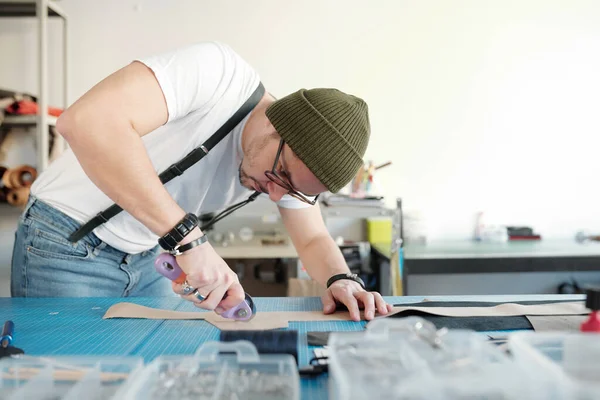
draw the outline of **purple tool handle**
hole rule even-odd
[[[175,281],[184,274],[173,255],[166,253],[161,253],[156,259],[154,265],[157,272],[166,277],[172,281]],[[252,309],[246,300],[243,301],[220,315],[228,319],[232,319],[242,321],[249,320],[252,316]],[[240,310],[245,310],[245,312],[240,312]],[[226,293],[224,297],[228,297]]]
[[[252,316],[252,312],[253,312],[251,308],[246,300],[242,301],[242,302],[221,314],[222,317],[241,321],[249,320]],[[241,310],[245,310],[245,313],[240,313]],[[245,315],[242,317],[238,316],[240,315]]]
[[[156,259],[154,264],[157,271],[158,272],[172,281],[176,281],[180,277],[183,272],[177,263],[175,257],[168,253],[161,253]]]

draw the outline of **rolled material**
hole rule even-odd
[[[9,169],[3,174],[2,179],[4,186],[10,189],[27,188],[31,186],[37,177],[37,173],[36,169],[30,166],[25,165],[15,168]]]
[[[259,354],[290,354],[298,361],[298,331],[294,330],[255,331],[251,330],[240,330],[238,331],[221,331],[220,337],[220,341],[229,342],[240,340],[247,340],[254,344]]]
[[[0,166],[0,202],[6,202],[8,190],[4,185],[3,180],[2,182],[3,177],[7,170],[7,168],[3,166]]]
[[[14,206],[21,206],[26,204],[31,190],[27,187],[21,187],[23,188],[12,189],[8,192],[6,201],[10,204]]]

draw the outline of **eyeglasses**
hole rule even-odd
[[[271,171],[264,171],[267,178],[279,186],[287,190],[289,195],[299,200],[311,205],[315,205],[319,195],[315,196],[312,200],[305,195],[296,190],[289,181],[289,179],[284,171],[277,173],[277,168],[284,143],[284,139],[281,139],[274,163]]]
[[[289,195],[299,200],[311,205],[315,205],[319,195],[315,196],[313,200],[310,200],[307,196],[297,191],[289,182],[289,180],[284,171],[280,172],[286,179],[282,178],[277,171],[277,167],[284,143],[283,139],[281,139],[280,143],[273,167],[271,171],[265,171],[265,174],[271,181],[287,190]],[[202,225],[200,229],[203,231],[210,229],[215,223],[229,215],[240,208],[255,200],[261,193],[259,192],[254,192],[249,198],[233,205],[225,209],[219,213],[213,216],[203,215],[199,216],[201,220],[207,217],[211,219]]]

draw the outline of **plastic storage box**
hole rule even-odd
[[[254,345],[247,341],[236,341],[234,342],[208,342],[202,345],[193,356],[162,356],[157,358],[133,378],[119,393],[118,398],[130,400],[171,399],[181,400],[186,399],[202,400],[215,399],[232,399],[263,400],[287,399],[298,400],[300,393],[299,376],[295,359],[289,354],[271,354],[259,355]]]
[[[501,400],[516,399],[549,399],[545,390],[535,392],[530,386],[528,374],[517,368],[513,360],[494,345],[489,343],[484,335],[468,330],[437,331],[434,325],[418,317],[399,319],[377,319],[368,324],[366,331],[332,333],[328,342],[329,350],[329,387],[330,399],[343,400],[366,399],[372,398],[413,400],[496,399]]]
[[[508,346],[515,361],[521,368],[536,371],[535,375],[531,377],[532,386],[549,388],[552,394],[547,399],[556,399],[583,400],[600,399],[600,335],[596,333],[585,333],[571,332],[567,333],[539,332],[517,332],[509,336]]]
[[[5,358],[0,361],[0,400],[45,399],[92,399],[111,399],[117,392],[127,381],[134,374],[143,368],[143,359],[139,357],[127,357],[57,356],[41,357],[23,356],[19,358]]]

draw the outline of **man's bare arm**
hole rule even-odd
[[[171,229],[185,214],[162,185],[144,147],[141,137],[164,124],[168,118],[167,105],[159,85],[152,71],[142,63],[134,62],[109,76],[89,90],[60,116],[57,122],[57,130],[64,136],[89,178],[109,197],[155,233],[161,236]]]
[[[330,277],[337,274],[350,272],[346,262],[339,248],[329,233],[325,225],[318,205],[300,209],[291,209],[279,208],[282,219],[302,262],[307,269],[307,271],[312,278],[324,286]]]

